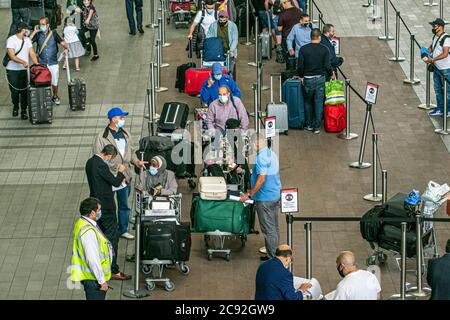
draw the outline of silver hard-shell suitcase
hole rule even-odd
[[[281,101],[281,92],[282,88],[281,81],[281,73],[275,73],[270,75],[270,80],[271,84],[270,88],[271,94],[271,99],[266,108],[268,118],[269,117],[276,116],[276,121],[275,123],[276,127],[276,131],[279,133],[283,133],[288,136],[288,108],[287,104]],[[278,77],[280,81],[279,98],[280,101],[276,103],[274,102],[273,85],[273,77]]]
[[[262,32],[259,37],[260,37],[261,44],[260,49],[261,47],[261,58],[271,60],[272,56],[272,40],[271,21],[270,16],[268,12],[267,11],[269,25],[268,27],[268,31]]]

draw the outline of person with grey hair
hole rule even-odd
[[[167,169],[167,163],[166,159],[162,156],[154,156],[150,162],[150,166],[148,171],[144,171],[144,174],[139,183],[140,187],[149,192],[153,196],[161,195],[162,196],[167,196],[176,194],[177,192],[178,185],[173,171]]]
[[[332,42],[331,43],[331,39],[335,37],[336,33],[336,29],[334,25],[330,24],[325,24],[323,28],[323,30],[320,43],[327,47],[329,51],[330,55],[330,62],[331,66],[333,69],[333,77],[337,79],[337,68],[341,66],[343,62],[344,61],[342,57],[337,57],[336,54],[335,48]],[[329,75],[326,80],[329,81],[331,77]]]
[[[254,199],[261,229],[264,236],[267,255],[266,257],[261,257],[262,260],[267,260],[274,257],[276,249],[279,244],[279,221],[281,183],[279,171],[279,161],[277,156],[274,151],[270,150],[267,146],[266,139],[261,135],[255,135],[253,141],[253,146],[256,152],[256,157],[252,169],[250,181],[251,188],[248,193],[241,196],[241,201],[244,202],[250,199]]]
[[[372,273],[365,270],[361,270],[357,268],[354,254],[350,251],[342,251],[338,256],[336,260],[336,267],[338,272],[343,279],[339,283],[335,291],[327,295],[327,300],[381,300],[381,288],[377,277]]]

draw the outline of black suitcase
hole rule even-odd
[[[72,79],[70,73],[69,60],[67,55],[66,57],[66,62],[67,78],[68,86],[69,106],[72,111],[79,110],[85,110],[86,102],[86,84],[84,80],[80,79]]]
[[[401,229],[389,224],[385,224],[382,228],[378,240],[378,246],[384,249],[389,250],[400,253],[401,251]],[[416,239],[417,239],[415,230],[411,230],[406,233],[406,257],[410,258],[414,257],[416,252]]]
[[[36,88],[31,86],[28,91],[28,109],[29,117],[30,121],[33,125],[39,123],[52,123],[53,110],[52,91],[51,87],[42,87]]]
[[[183,262],[188,261],[190,257],[191,243],[191,228],[189,222],[184,222],[179,225],[175,225],[175,231],[176,235],[175,237],[177,261]]]
[[[376,221],[367,221],[368,219],[380,217],[383,213],[384,209],[382,205],[376,205],[362,216],[362,220],[360,222],[360,230],[362,237],[366,240],[370,242],[377,242],[382,223],[380,221],[374,222]]]
[[[410,210],[405,209],[404,201],[409,195],[402,193],[397,193],[394,197],[390,198],[384,205],[384,211],[382,217],[403,218],[408,218],[415,217],[415,212]],[[392,222],[386,221],[385,223],[399,228],[401,227],[401,222]],[[407,224],[407,230],[415,229],[415,222],[411,222]]]
[[[179,102],[168,102],[164,104],[161,115],[159,121],[158,127],[158,131],[162,133],[170,133],[177,129],[184,129],[186,126],[189,113],[189,108],[187,104]]]
[[[175,88],[177,88],[179,92],[184,92],[185,86],[185,71],[191,68],[196,68],[196,64],[192,62],[189,63],[183,64],[177,67],[177,71],[176,72],[177,76],[176,77]]]
[[[141,245],[141,260],[151,260],[155,259],[177,261],[176,248],[174,237],[174,229],[175,223],[169,222],[151,222],[142,224]]]

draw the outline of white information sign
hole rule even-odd
[[[275,116],[273,117],[269,117],[264,119],[265,123],[265,134],[267,139],[270,138],[275,137],[276,135],[276,118]]]
[[[330,40],[333,45],[335,49],[335,53],[336,55],[340,55],[340,38],[336,37],[331,38]]]
[[[379,85],[378,85],[368,82],[367,85],[365,98],[366,102],[373,104],[376,104],[377,97],[379,89]]]
[[[292,188],[290,189],[282,189],[281,192],[281,212],[284,213],[294,213],[299,211],[298,208],[298,188]]]

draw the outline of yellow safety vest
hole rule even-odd
[[[73,250],[70,279],[73,281],[92,280],[97,280],[94,274],[87,263],[84,249],[81,240],[81,236],[86,232],[90,230],[94,230],[96,234],[100,251],[100,260],[106,281],[110,280],[111,276],[111,265],[109,243],[108,239],[96,228],[90,223],[82,218],[80,218],[75,225],[73,234],[74,234]]]

